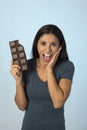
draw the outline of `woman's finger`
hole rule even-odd
[[[21,67],[19,65],[13,64],[13,59],[11,63],[11,68],[17,68],[21,69]]]

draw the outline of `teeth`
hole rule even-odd
[[[49,57],[53,56],[51,55],[53,54],[44,54],[44,56]]]

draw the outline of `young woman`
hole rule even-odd
[[[25,110],[25,115],[23,120],[22,129],[20,130],[65,130],[64,106],[65,103],[70,94],[72,81],[74,72],[74,67],[73,63],[69,60],[66,48],[66,45],[64,37],[60,29],[55,25],[49,24],[50,25],[45,25],[40,28],[37,33],[34,39],[32,50],[32,52],[33,58],[28,60],[28,64],[29,68],[27,71],[22,72],[20,66],[12,64],[11,67],[11,73],[15,79],[16,81],[16,90],[15,101],[17,105],[20,110]]]

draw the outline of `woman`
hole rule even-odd
[[[32,52],[33,58],[29,60],[28,61],[29,70],[21,72],[21,70],[20,66],[12,64],[11,69],[11,73],[15,79],[16,81],[16,90],[15,101],[17,105],[20,110],[25,110],[25,115],[24,117],[22,126],[22,130],[65,130],[64,108],[64,105],[70,93],[71,87],[74,71],[74,67],[73,63],[69,60],[66,48],[66,45],[64,37],[61,31],[57,26],[49,24],[50,25],[45,25],[41,27],[38,31],[36,35],[33,43]]]

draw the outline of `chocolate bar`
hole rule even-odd
[[[9,43],[12,56],[13,62],[13,64],[19,65],[20,66],[22,70],[28,70],[27,58],[26,57],[25,51],[23,45],[20,44],[18,40],[13,40],[15,41],[10,41]]]

